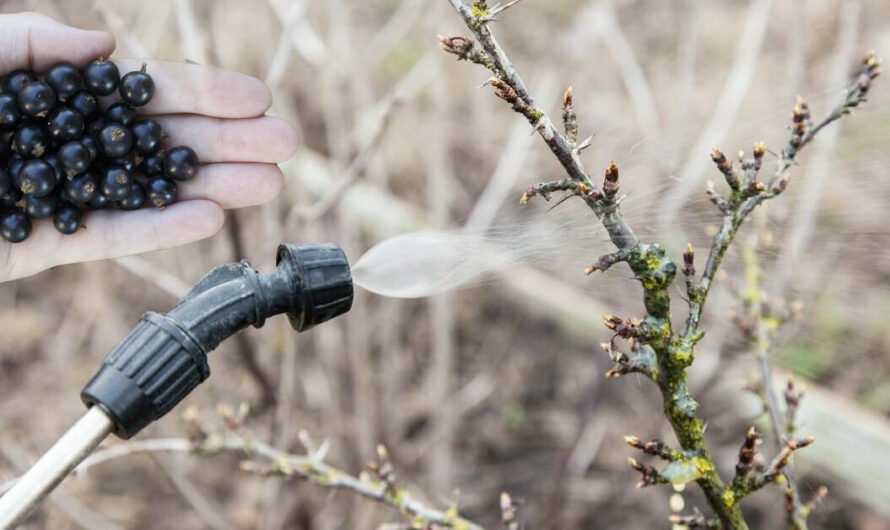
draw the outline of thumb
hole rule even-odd
[[[109,57],[115,48],[115,38],[105,31],[88,31],[66,26],[45,15],[34,13],[0,15],[0,74],[21,68],[44,71],[57,62],[68,61],[80,68],[99,56]]]

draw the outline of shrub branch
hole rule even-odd
[[[631,459],[631,466],[642,474],[641,486],[667,482],[681,484],[694,481],[701,487],[716,519],[693,516],[686,520],[688,526],[748,529],[739,504],[743,497],[775,481],[789,461],[793,451],[809,445],[810,439],[788,442],[770,466],[752,475],[747,471],[727,486],[720,477],[704,439],[704,423],[697,415],[698,404],[688,390],[686,370],[693,362],[694,348],[703,335],[700,326],[705,303],[720,265],[744,220],[759,204],[782,193],[789,182],[788,171],[799,153],[822,128],[843,116],[863,102],[873,80],[880,74],[879,62],[872,52],[867,55],[857,78],[840,105],[816,125],[811,124],[807,104],[800,98],[793,113],[791,137],[768,178],[759,178],[767,146],[756,143],[749,158],[740,152],[738,170],[716,149],[711,156],[730,188],[727,198],[713,190],[709,193],[723,215],[722,227],[714,237],[701,278],[696,278],[693,249],[689,246],[683,255],[689,310],[684,330],[675,332],[671,319],[669,290],[678,269],[660,244],[641,243],[620,212],[618,165],[613,163],[606,171],[602,187],[596,186],[580,158],[581,147],[576,146],[578,127],[574,95],[569,88],[563,99],[564,136],[555,128],[547,113],[538,107],[509,58],[490,30],[491,13],[486,0],[476,0],[470,6],[461,0],[448,0],[474,35],[479,48],[467,37],[439,37],[448,52],[449,42],[459,42],[482,55],[470,60],[485,67],[494,75],[487,83],[533,126],[566,171],[566,179],[531,186],[522,197],[522,203],[537,195],[547,196],[551,191],[563,191],[581,197],[603,225],[617,251],[600,258],[584,272],[603,270],[625,261],[642,287],[646,314],[635,327],[633,336],[616,335],[602,346],[616,365],[606,374],[611,377],[637,372],[645,374],[659,386],[666,414],[681,448],[674,452],[662,453],[657,444],[647,445],[632,437],[627,442],[641,450],[673,458],[663,471]],[[630,355],[616,348],[615,337],[629,341]],[[606,326],[615,331],[621,320],[607,315]]]

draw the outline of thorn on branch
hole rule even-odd
[[[652,466],[643,464],[629,456],[628,461],[630,466],[641,474],[641,479],[636,486],[639,488],[644,488],[652,485],[665,483],[669,482]]]
[[[604,178],[603,189],[604,199],[608,202],[613,202],[619,190],[620,183],[619,180],[619,170],[617,164],[613,161],[605,171]]]
[[[518,510],[510,495],[506,492],[502,492],[500,496],[500,501],[501,519],[504,526],[507,530],[519,530]]]
[[[624,441],[630,446],[650,455],[656,456],[667,461],[674,461],[676,456],[672,450],[662,441],[658,439],[654,439],[648,442],[644,442],[635,436],[625,436]]]
[[[566,91],[563,98],[563,120],[566,139],[573,147],[576,145],[579,127],[578,126],[577,118],[573,104],[573,91],[571,85]]]

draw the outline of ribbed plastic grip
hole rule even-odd
[[[296,331],[304,331],[314,326],[347,312],[351,307],[354,295],[351,273],[346,256],[340,248],[329,243],[307,246],[281,245],[278,250],[277,257],[278,264],[286,263],[295,268],[293,272],[299,282],[296,295],[300,298],[300,303],[293,305],[303,310],[289,312],[289,320]]]
[[[115,423],[115,434],[124,439],[129,438],[171,409],[199,384],[209,376],[209,370],[206,352],[188,333],[165,315],[149,312],[144,315],[140,321],[120,343],[107,355],[100,370],[81,392],[82,399],[88,406],[99,405],[106,411]]]

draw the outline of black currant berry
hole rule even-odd
[[[137,117],[136,111],[129,105],[123,102],[119,102],[112,105],[105,111],[103,116],[105,121],[109,123],[115,122],[120,123],[128,127],[134,122]]]
[[[93,210],[103,209],[108,207],[110,203],[109,199],[100,193],[96,193],[93,198],[86,203],[89,208]]]
[[[36,158],[42,156],[45,151],[49,141],[48,136],[44,129],[35,123],[27,123],[20,126],[15,132],[13,139],[13,145],[15,150],[24,158]]]
[[[120,81],[119,92],[123,100],[136,107],[143,106],[153,98],[155,87],[152,77],[146,73],[146,64],[143,63],[141,70],[127,73]]]
[[[120,74],[116,65],[104,58],[99,58],[88,65],[84,71],[83,76],[83,80],[87,88],[94,94],[100,96],[106,96],[112,93],[117,88],[120,81]]]
[[[125,198],[130,192],[130,185],[133,181],[132,174],[122,168],[112,167],[104,170],[100,179],[100,191],[109,201],[117,201]]]
[[[69,99],[68,104],[69,106],[81,114],[86,122],[92,121],[100,116],[100,107],[96,96],[86,91],[82,91],[75,94]]]
[[[152,176],[161,175],[163,172],[163,163],[165,156],[165,151],[161,150],[160,149],[146,158],[139,167],[146,175]]]
[[[45,75],[44,79],[54,90],[60,100],[65,101],[70,97],[77,93],[82,87],[82,79],[79,70],[69,63],[62,62],[55,65],[50,68]]]
[[[62,107],[54,110],[50,113],[47,122],[47,128],[51,139],[56,142],[65,142],[80,137],[84,128],[84,118],[80,113],[70,108]]]
[[[142,161],[142,157],[134,151],[131,151],[122,157],[114,158],[106,160],[106,165],[123,168],[129,172],[134,172]]]
[[[89,135],[85,135],[81,137],[80,141],[88,151],[90,156],[91,161],[95,159],[99,154],[99,146],[94,137]]]
[[[8,210],[0,213],[0,235],[7,241],[11,243],[16,243],[21,242],[27,239],[31,232],[32,226],[31,220],[23,213],[15,210]]]
[[[57,155],[56,154],[52,154],[42,158],[51,165],[54,171],[55,181],[57,186],[66,178],[66,174],[64,169]]]
[[[134,181],[130,186],[130,192],[128,196],[118,202],[118,207],[123,210],[134,210],[142,208],[146,203],[146,196],[145,192],[140,184]]]
[[[58,157],[65,172],[69,178],[84,172],[88,169],[92,159],[89,149],[84,145],[83,141],[73,140],[62,145],[58,151]]]
[[[76,176],[65,182],[64,189],[66,197],[72,201],[78,203],[88,203],[98,194],[98,187],[97,176],[93,171],[89,171]]]
[[[0,167],[0,197],[4,196],[8,194],[12,188],[12,179],[6,169]]]
[[[17,183],[21,168],[26,160],[20,156],[16,154],[16,156],[10,158],[7,168],[10,177],[15,184],[14,187],[18,187]]]
[[[24,196],[20,190],[14,187],[7,195],[0,197],[0,211],[5,210],[21,210],[21,208],[24,204],[23,200]]]
[[[67,235],[72,234],[79,230],[83,225],[83,213],[80,209],[73,205],[67,204],[61,204],[58,207],[53,218],[53,223],[56,229],[60,232]]]
[[[31,72],[23,70],[16,70],[4,76],[1,84],[2,86],[2,91],[16,96],[25,85],[29,83],[37,80],[36,76]]]
[[[184,181],[189,180],[194,177],[198,170],[199,162],[197,155],[192,149],[186,146],[178,146],[167,151],[164,161],[164,165],[165,175],[175,180]]]
[[[55,187],[56,182],[55,171],[49,163],[42,159],[26,160],[19,173],[18,180],[19,187],[24,194],[38,197],[42,197],[51,193]]]
[[[118,123],[112,123],[105,126],[100,132],[97,138],[102,154],[111,158],[116,158],[126,155],[132,147],[133,143],[133,136],[130,130],[123,125]]]
[[[55,194],[50,194],[44,197],[37,197],[29,195],[25,195],[25,212],[28,217],[34,220],[45,219],[53,215],[58,204],[58,196]]]
[[[147,186],[148,199],[152,205],[159,209],[162,209],[176,200],[178,191],[176,182],[162,177],[155,177],[150,180]]]
[[[96,119],[88,124],[86,128],[86,132],[90,135],[95,137],[99,135],[104,127],[106,126],[106,122],[101,119]]]
[[[160,148],[164,135],[161,125],[157,121],[150,119],[142,119],[134,122],[131,128],[134,138],[134,149],[140,153],[146,155],[153,153]]]
[[[18,94],[18,103],[21,110],[24,114],[34,117],[44,117],[54,107],[57,101],[56,95],[54,91],[47,83],[39,81],[35,81],[25,85]]]
[[[21,113],[16,96],[6,93],[0,93],[0,130],[7,131],[13,130],[19,122],[21,118]]]

